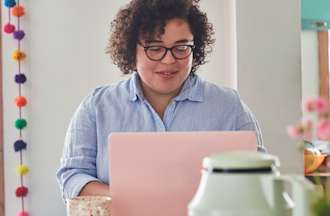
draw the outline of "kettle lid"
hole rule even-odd
[[[207,157],[203,161],[203,168],[208,170],[221,169],[229,170],[227,169],[249,169],[268,168],[279,167],[279,161],[278,157],[269,154],[253,151],[231,151],[229,152],[225,152],[218,154],[214,154]]]

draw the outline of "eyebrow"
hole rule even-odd
[[[179,40],[175,42],[175,44],[182,43],[193,42],[193,40],[183,39],[181,40]],[[159,40],[146,40],[145,42],[149,44],[152,43],[163,43],[163,41]]]

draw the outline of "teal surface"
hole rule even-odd
[[[319,31],[328,30],[330,26],[330,0],[301,0],[301,11],[302,25],[302,29],[306,30],[310,29],[311,30],[317,30]]]

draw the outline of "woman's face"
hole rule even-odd
[[[166,22],[164,34],[159,37],[161,38],[155,38],[151,41],[147,41],[142,38],[140,40],[141,45],[137,44],[136,63],[137,71],[142,81],[141,85],[145,94],[161,95],[174,97],[178,94],[184,81],[185,81],[191,71],[193,58],[192,52],[188,57],[179,60],[174,58],[170,51],[167,52],[164,58],[158,61],[154,61],[149,59],[146,54],[143,46],[156,46],[160,45],[165,47],[170,48],[176,45],[193,45],[193,36],[187,22],[181,19],[176,18]]]

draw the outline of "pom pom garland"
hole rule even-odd
[[[25,197],[26,196],[28,192],[28,188],[23,186],[21,186],[17,188],[15,192],[17,198],[18,197]]]
[[[19,61],[25,59],[26,55],[25,53],[18,50],[15,50],[12,54],[12,58],[15,60]]]
[[[22,140],[17,140],[16,142],[15,140],[14,147],[15,152],[20,152],[18,151],[24,150],[26,149],[27,143]]]
[[[29,216],[29,213],[25,211],[22,211],[18,212],[16,216]]]
[[[27,102],[27,100],[24,96],[20,96],[15,98],[15,103],[17,107],[22,107],[26,106]]]
[[[15,127],[20,130],[19,133],[19,138],[15,141],[13,146],[15,152],[19,152],[20,156],[20,160],[19,164],[16,168],[16,171],[19,176],[20,182],[20,186],[17,187],[15,193],[17,197],[21,198],[21,210],[15,214],[17,216],[29,216],[29,212],[25,211],[24,204],[24,200],[27,195],[29,191],[27,187],[23,186],[23,176],[29,172],[29,169],[27,165],[23,164],[23,157],[22,150],[25,150],[27,147],[27,143],[23,141],[23,135],[21,130],[27,126],[27,122],[22,116],[22,107],[26,106],[28,102],[26,98],[22,96],[22,92],[21,85],[26,82],[27,78],[21,71],[21,60],[24,60],[26,58],[26,54],[21,50],[21,41],[25,38],[26,34],[20,27],[20,23],[21,17],[25,15],[25,8],[21,5],[19,0],[4,0],[4,6],[8,8],[8,20],[3,27],[3,31],[8,34],[12,34],[13,39],[19,42],[17,44],[17,49],[12,52],[11,55],[12,59],[15,60],[18,68],[18,72],[15,76],[15,82],[19,85],[19,89],[17,97],[15,99],[15,104],[18,108],[19,114],[19,118],[15,122]],[[15,26],[12,24],[11,19],[12,16],[16,18],[17,21]]]
[[[25,34],[26,33],[22,30],[17,30],[19,31],[14,31],[13,34],[14,39],[18,40],[22,40],[24,38]]]
[[[15,26],[9,23],[8,22],[5,26],[4,24],[4,29],[3,29],[5,33],[10,34],[14,32],[15,30]]]
[[[29,170],[28,166],[27,166],[23,164],[21,165],[19,165],[16,169],[17,174],[22,175],[20,176],[26,175],[29,171]]]
[[[13,7],[12,10],[12,15],[16,17],[20,17],[24,15],[25,14],[24,9],[24,7],[19,5],[17,5]]]
[[[14,0],[5,0],[4,2],[4,6],[8,8],[11,8],[15,6],[16,5],[16,1]]]
[[[23,74],[19,74],[15,75],[15,82],[18,84],[22,84],[26,82],[26,80],[27,80],[25,75]]]
[[[26,127],[27,125],[27,121],[24,119],[17,119],[15,122],[15,127],[18,129],[22,129]]]

